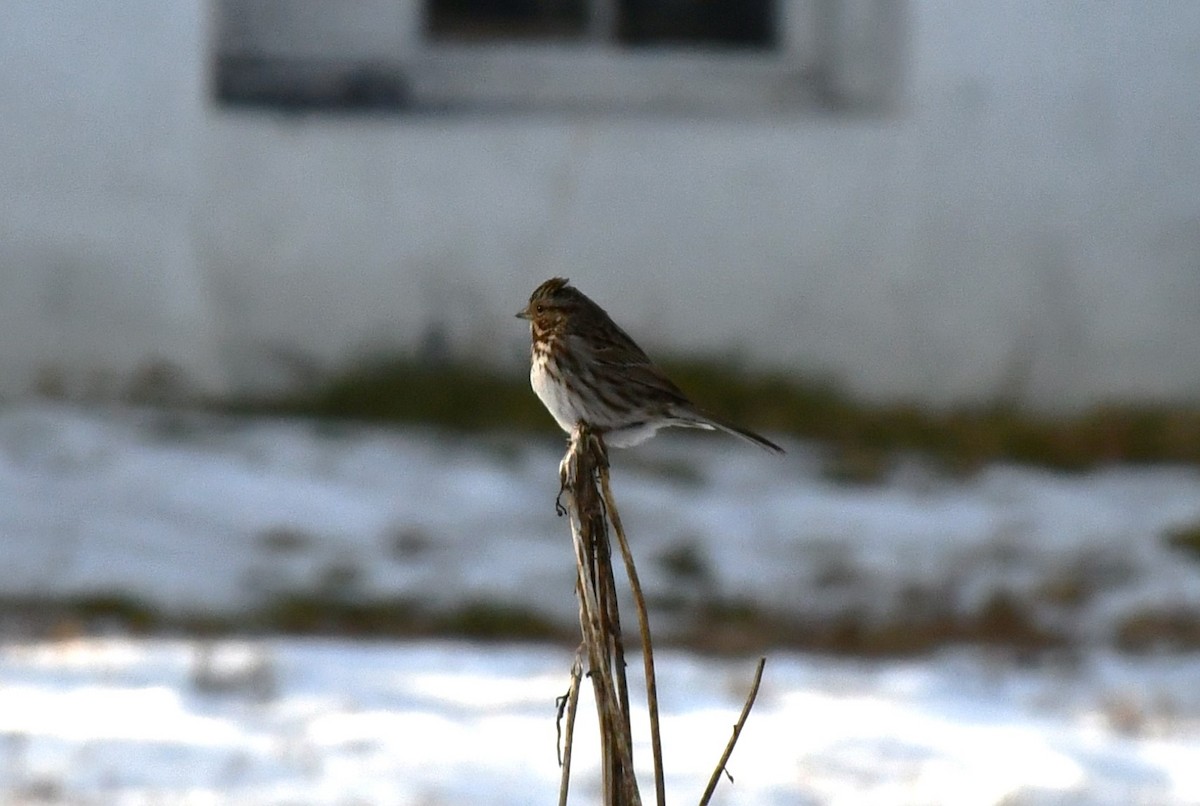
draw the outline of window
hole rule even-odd
[[[775,43],[774,0],[430,0],[428,4],[428,31],[434,39],[484,42],[505,39],[589,41],[627,46],[682,45],[726,47],[771,48]]]
[[[412,49],[417,0],[214,0],[212,92],[218,102],[226,105],[305,110],[395,110],[407,108],[413,102],[404,61]]]
[[[222,104],[329,110],[362,109],[402,112],[549,111],[743,114],[810,109],[886,109],[898,84],[904,0],[338,0],[216,0],[214,96]]]
[[[585,0],[494,0],[431,0],[427,7],[427,31],[434,39],[484,42],[500,40],[575,40],[585,37],[588,29],[588,8]]]

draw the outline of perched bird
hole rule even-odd
[[[784,450],[763,436],[721,420],[699,410],[601,307],[562,278],[553,278],[539,285],[517,317],[530,321],[531,341],[530,385],[559,425],[569,434],[580,420],[603,435],[607,445],[626,448],[650,438],[659,428],[674,426],[721,430],[779,454]]]

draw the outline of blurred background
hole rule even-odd
[[[734,757],[727,803],[1187,803],[1199,800],[1200,542],[1200,5],[1184,0],[1045,3],[915,0],[139,0],[116,4],[6,0],[0,13],[0,538],[0,793],[13,803],[527,803],[557,792],[553,699],[565,691],[577,636],[569,529],[553,512],[562,437],[527,386],[528,327],[512,318],[541,280],[565,275],[612,314],[701,405],[785,443],[782,460],[714,435],[670,434],[614,457],[614,478],[665,657],[660,672],[669,786],[676,800],[699,797],[761,653],[770,657],[761,700]],[[577,748],[577,796],[594,799],[596,766]]]

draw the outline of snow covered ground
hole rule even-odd
[[[169,612],[234,615],[287,594],[306,592],[356,600],[405,599],[436,610],[479,601],[526,609],[569,628],[576,623],[569,527],[553,515],[561,441],[374,429],[297,421],[259,420],[131,410],[94,411],[43,406],[0,410],[0,537],[6,550],[0,597],[120,594]],[[1186,634],[1189,614],[1200,614],[1200,562],[1167,545],[1170,529],[1200,524],[1200,471],[1194,468],[1117,468],[1073,475],[998,465],[965,479],[945,479],[914,461],[903,463],[879,486],[844,486],[822,477],[818,450],[794,443],[786,457],[771,456],[717,435],[670,434],[614,456],[614,487],[649,599],[660,602],[659,628],[668,628],[675,607],[719,599],[807,619],[895,620],[940,610],[953,614],[976,614],[1000,595],[1076,645],[1110,646],[1137,625],[1153,639],[1155,623]]]
[[[520,804],[556,802],[555,697],[566,690],[571,651],[538,647],[482,647],[459,643],[354,643],[343,641],[283,640],[213,645],[158,640],[93,639],[6,646],[0,654],[0,790],[11,802],[247,804]],[[714,803],[723,804],[1168,804],[1200,803],[1200,658],[1130,660],[1099,652],[1077,665],[1026,670],[979,654],[949,653],[931,660],[868,664],[779,653],[770,658],[758,700],[728,767],[735,782],[722,781]],[[668,795],[672,803],[697,802],[749,687],[754,662],[704,659],[668,651],[658,661]],[[576,732],[573,802],[597,802],[596,732],[586,694]],[[637,748],[643,793],[652,796],[645,741]],[[641,713],[634,734],[647,736]]]
[[[957,480],[906,460],[880,485],[845,487],[823,477],[819,450],[794,443],[781,459],[714,435],[671,435],[614,456],[614,485],[649,597],[667,604],[719,598],[801,618],[901,619],[915,607],[968,615],[1001,592],[1070,641],[1071,649],[1018,666],[1012,653],[951,648],[920,659],[868,662],[771,651],[763,691],[719,792],[719,803],[1167,804],[1200,802],[1200,653],[1164,651],[1174,637],[1198,630],[1200,562],[1168,544],[1171,530],[1200,523],[1200,472],[1193,468],[1115,468],[1074,475],[1000,466]],[[0,596],[7,602],[107,594],[130,597],[168,613],[239,615],[301,590],[358,600],[402,598],[437,609],[481,601],[524,608],[569,627],[574,623],[573,566],[566,523],[553,515],[561,442],[144,411],[39,405],[0,409]],[[18,628],[0,633],[0,796],[16,803],[544,803],[555,798],[554,698],[565,690],[572,653],[556,647],[250,638],[206,644],[190,638],[32,637]],[[711,659],[664,651],[659,668],[669,789],[677,803],[696,800],[749,686],[754,659]],[[594,800],[593,727],[578,727],[577,803]],[[1155,624],[1169,625],[1158,651],[1127,656],[1115,651],[1134,624]],[[671,623],[666,604],[651,619]]]

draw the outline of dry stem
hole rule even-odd
[[[573,669],[566,704],[567,720],[559,798],[560,806],[567,803],[574,721],[577,709],[583,654],[587,654],[588,676],[592,682],[600,727],[603,803],[607,806],[640,806],[641,801],[633,766],[630,708],[616,589],[612,568],[608,526],[610,522],[617,535],[637,613],[642,647],[653,756],[656,803],[665,806],[665,790],[656,679],[648,614],[635,565],[609,483],[607,452],[602,438],[581,422],[571,434],[570,447],[560,466],[561,492],[566,494],[567,505],[558,509],[569,514],[577,566],[576,584],[583,641]],[[708,804],[756,698],[765,665],[765,657],[759,661],[750,693],[700,804]]]
[[[700,801],[700,806],[706,806],[710,800],[720,779],[721,773],[726,771],[726,766],[756,698],[760,685],[767,658],[761,657],[758,662],[752,686],[739,718],[734,725],[731,737],[709,781],[706,789]]]
[[[561,771],[559,801],[559,806],[566,806],[568,793],[573,744],[573,733],[578,703],[579,691],[582,674],[582,657],[583,647],[581,646],[571,670],[571,683],[565,699],[566,719],[565,738],[563,742],[560,760]],[[562,709],[558,718],[562,717]]]
[[[657,806],[665,806],[665,790],[655,668],[647,608],[635,565],[611,491],[607,464],[600,467],[600,482],[607,513],[616,533],[628,576],[638,618],[643,652],[643,660],[650,726],[656,797]]]
[[[641,802],[634,773],[627,687],[615,583],[613,579],[606,513],[597,485],[598,476],[608,463],[602,439],[581,424],[572,435],[570,447],[561,468],[563,488],[566,492],[577,564],[577,590],[580,608],[580,625],[589,666],[588,675],[592,682],[600,725],[601,737],[603,802],[609,806],[633,806]],[[565,778],[560,788],[560,799],[567,785]]]

